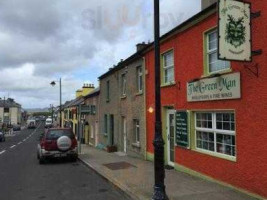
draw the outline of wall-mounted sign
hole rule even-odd
[[[87,114],[91,113],[91,106],[85,105],[81,105],[81,113],[87,113]]]
[[[241,98],[240,83],[240,73],[238,72],[236,73],[222,75],[218,77],[203,79],[198,81],[187,83],[187,101],[191,102],[196,101],[208,101],[215,100],[232,99],[236,99]]]
[[[187,148],[189,147],[188,128],[188,116],[186,111],[177,111],[176,114],[176,143],[177,145],[182,147]]]
[[[218,21],[219,32],[218,37],[218,58],[224,60],[249,61],[251,61],[251,32],[250,13],[251,7],[250,3],[247,3],[234,0],[219,0]]]

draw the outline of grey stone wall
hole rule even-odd
[[[137,59],[123,68],[100,80],[99,111],[99,142],[106,146],[109,144],[109,133],[106,135],[104,132],[104,118],[105,114],[114,116],[114,142],[118,149],[118,151],[124,151],[124,141],[123,126],[123,122],[122,118],[125,117],[126,121],[126,125],[127,147],[126,153],[131,156],[144,158],[145,154],[146,144],[145,121],[145,87],[144,85],[145,71],[142,57],[141,59]],[[137,67],[142,66],[143,78],[143,92],[138,94],[137,79]],[[134,120],[138,119],[140,123],[140,143],[136,145],[135,138]],[[125,74],[126,78],[126,96],[122,96],[121,91],[122,82],[121,77],[122,74]],[[108,102],[106,99],[107,88],[106,85],[107,81],[111,82],[110,83],[110,98]]]
[[[119,85],[121,90],[122,80],[122,74],[125,74],[126,78],[126,96],[122,96],[120,92],[119,107],[119,140],[118,142],[120,151],[123,151],[124,145],[123,122],[123,116],[126,120],[126,124],[127,150],[126,154],[136,157],[144,157],[145,155],[146,136],[145,129],[145,98],[144,84],[145,70],[143,64],[143,59],[138,59],[122,69],[118,72],[119,78]],[[138,91],[137,76],[137,67],[142,67],[143,79],[143,90],[141,93]],[[140,143],[138,144],[136,143],[135,134],[134,120],[139,120],[140,130]]]

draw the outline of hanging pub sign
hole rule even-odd
[[[218,13],[218,27],[219,31],[218,38],[218,59],[225,60],[247,61],[251,61],[252,57],[251,56],[252,49],[251,48],[251,28],[250,13],[251,7],[250,3],[247,3],[235,0],[219,0]]]
[[[185,148],[189,148],[189,144],[188,127],[188,116],[187,111],[176,111],[176,143],[177,145]]]

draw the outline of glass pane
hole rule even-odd
[[[172,67],[170,68],[165,69],[165,83],[166,83],[170,82],[174,80],[174,68]]]
[[[165,54],[164,57],[164,67],[168,66],[172,66],[173,64],[173,52],[169,52]]]

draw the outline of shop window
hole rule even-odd
[[[217,35],[217,30],[213,30],[213,31],[207,33],[206,36],[205,42],[206,44],[206,51],[205,55],[206,59],[206,74],[217,73],[225,71],[230,69],[230,63],[231,62],[227,61],[218,60],[217,50],[218,46]]]
[[[230,112],[196,112],[195,115],[195,129],[196,147],[197,149],[224,155],[235,157],[236,155],[235,132],[235,117],[234,113]]]
[[[169,52],[163,54],[162,57],[162,65],[163,63],[162,70],[162,76],[163,83],[164,85],[169,84],[175,83],[174,82],[174,58],[173,51],[169,51]]]

